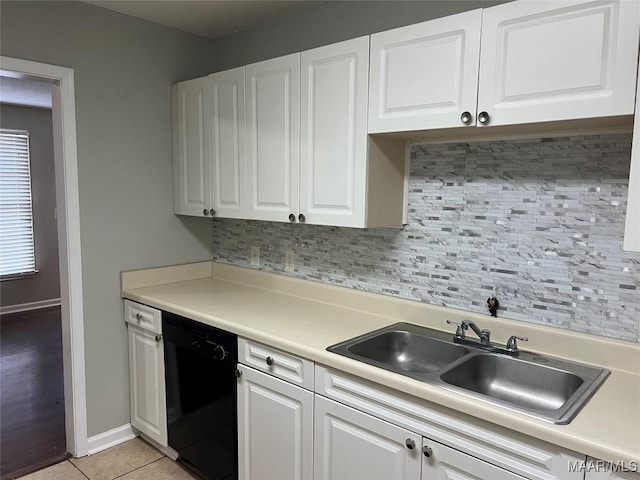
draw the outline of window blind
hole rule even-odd
[[[0,129],[0,278],[4,278],[35,273],[35,260],[33,226],[31,183],[29,148],[29,135],[28,131]]]

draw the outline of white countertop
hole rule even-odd
[[[301,280],[248,269],[206,262],[191,265],[122,273],[122,297],[209,324],[386,386],[584,454],[608,461],[640,461],[640,346],[632,343],[476,314]],[[522,349],[605,367],[612,373],[570,425],[556,425],[532,418],[489,403],[387,371],[326,351],[328,346],[391,324],[402,321],[453,332],[444,320],[459,321],[464,318],[471,319],[484,328],[491,328],[493,341],[502,343],[511,335],[529,336],[530,341]]]

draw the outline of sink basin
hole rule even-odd
[[[572,373],[526,362],[508,357],[502,357],[495,355],[476,355],[441,375],[441,380],[448,384],[476,392],[483,395],[525,408],[540,410],[557,410],[565,404],[584,382],[581,377]]]
[[[389,366],[391,369],[419,373],[440,371],[447,365],[469,353],[467,348],[431,338],[404,330],[394,330],[380,334],[347,347],[347,351],[353,355]]]
[[[327,350],[374,366],[432,384],[538,418],[558,424],[566,424],[570,422],[608,376],[609,372],[604,369],[523,351],[516,357],[487,352],[472,345],[463,346],[453,342],[453,334],[405,323],[398,323],[331,346]]]
[[[444,367],[468,354],[469,350],[465,347],[454,344],[450,341],[450,336],[439,331],[409,324],[402,323],[378,330],[333,346],[328,348],[328,350],[381,368],[423,380],[426,374],[442,371]]]

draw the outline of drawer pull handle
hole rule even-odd
[[[142,314],[138,313],[136,313],[135,315],[135,319],[137,320],[138,324],[143,318]]]
[[[272,366],[274,363],[274,359],[271,357],[266,357],[266,363],[268,366]]]
[[[235,374],[236,378],[240,378],[241,377],[243,373],[240,369],[236,369],[235,372]]]
[[[423,446],[422,451],[423,455],[428,458],[432,456],[433,452],[431,448],[427,446]]]
[[[405,442],[406,447],[410,450],[411,450],[415,449],[416,445],[415,441],[413,439],[409,438],[407,438]]]
[[[160,335],[156,335],[155,337],[155,341],[158,342],[160,342],[162,340],[162,336]]]

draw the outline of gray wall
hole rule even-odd
[[[122,301],[119,297],[119,272],[126,270],[211,259],[211,223],[203,219],[182,219],[173,215],[172,194],[170,87],[174,82],[204,75],[211,70],[211,41],[78,2],[20,2],[2,1],[0,20],[0,51],[2,55],[74,68],[80,202],[88,415],[88,433],[94,435],[129,422],[128,362],[126,332],[122,316]]]
[[[0,284],[0,306],[8,306],[59,298],[60,294],[58,259],[57,227],[54,210],[56,206],[54,172],[53,139],[51,110],[2,104],[0,108],[0,127],[5,128],[29,131],[32,186],[32,200],[36,265],[38,272],[35,277],[5,281]]]

